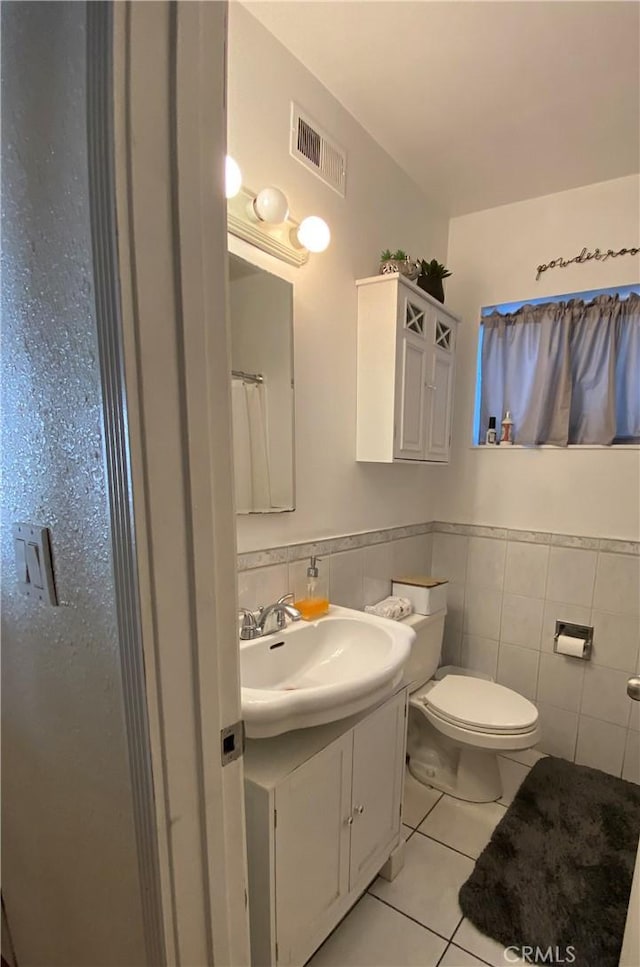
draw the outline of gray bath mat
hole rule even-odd
[[[577,967],[617,967],[620,953],[640,829],[640,786],[553,757],[542,758],[528,775],[458,896],[463,913],[481,932],[506,946],[534,948],[529,958],[530,963],[575,963]],[[535,948],[541,948],[536,961]]]

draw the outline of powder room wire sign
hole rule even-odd
[[[538,265],[537,269],[536,282],[545,271],[558,267],[566,267],[574,263],[584,263],[592,260],[603,261],[625,255],[635,255],[640,252],[640,247],[622,248],[616,252],[611,249],[604,251],[597,248],[592,252],[589,252],[585,246],[580,254],[570,259],[559,258],[552,260],[548,263]]]

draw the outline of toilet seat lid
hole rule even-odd
[[[448,675],[424,695],[424,704],[441,717],[468,728],[496,732],[520,732],[534,727],[538,718],[537,709],[531,702],[511,689],[493,682],[460,675]]]

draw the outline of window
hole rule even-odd
[[[498,425],[506,410],[510,411],[514,422],[513,437],[515,443],[530,446],[549,444],[558,446],[594,444],[603,445],[640,443],[640,290],[640,286],[587,294],[587,298],[566,297],[518,306],[504,306],[484,311],[481,320],[475,442],[483,443],[490,416],[496,416]]]

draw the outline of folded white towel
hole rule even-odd
[[[413,609],[411,602],[408,598],[395,596],[389,596],[376,604],[369,606],[365,606],[365,612],[393,620],[400,620],[412,613]]]

